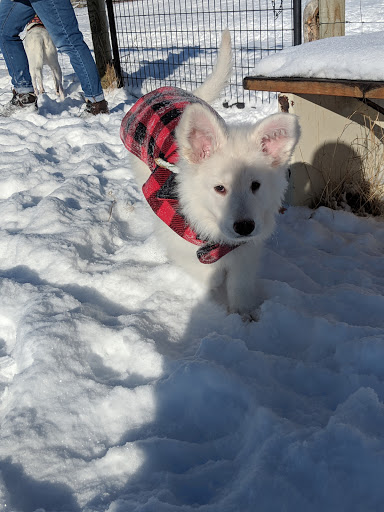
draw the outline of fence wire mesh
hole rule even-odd
[[[229,105],[235,104],[239,106],[256,101],[257,95],[243,90],[242,80],[255,66],[257,60],[293,44],[293,0],[199,0],[192,2],[185,0],[116,0],[112,2],[116,28],[116,36],[121,68],[125,85],[135,93],[140,94],[164,85],[179,86],[190,90],[202,83],[214,64],[223,29],[228,27],[231,32],[234,56],[234,70],[233,77],[225,92],[225,99]],[[269,97],[266,93],[260,93],[258,98],[263,100]]]
[[[367,33],[380,31],[384,31],[384,2],[381,0],[346,0],[345,5],[345,22],[346,24],[345,29],[346,35],[357,33]]]

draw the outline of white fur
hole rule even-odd
[[[198,103],[187,106],[175,131],[179,151],[178,172],[177,176],[180,205],[183,213],[192,227],[203,239],[230,244],[243,243],[213,264],[201,264],[196,255],[197,246],[183,240],[159,219],[157,230],[169,250],[170,256],[191,274],[208,285],[218,299],[226,304],[229,312],[236,312],[248,318],[256,318],[256,310],[263,299],[257,276],[259,255],[264,241],[270,236],[275,227],[275,219],[280,207],[287,186],[286,168],[299,137],[299,125],[296,117],[289,114],[275,114],[252,126],[232,127],[228,126],[203,105]],[[229,76],[231,68],[231,55],[229,33],[225,31],[216,67],[208,82],[198,89],[199,98],[205,99],[204,90],[211,101],[215,92],[217,97]],[[148,178],[148,167],[135,157],[137,176],[141,186]]]
[[[43,67],[46,63],[51,69],[53,77],[55,89],[61,100],[63,100],[65,96],[62,83],[62,72],[59,64],[57,50],[46,28],[41,26],[33,26],[26,34],[24,41],[24,46],[28,59],[30,72],[35,94],[37,95],[45,92],[43,84]]]

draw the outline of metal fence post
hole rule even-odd
[[[300,45],[302,42],[302,4],[301,0],[293,0],[293,22],[294,26],[293,37],[293,44],[296,45]]]

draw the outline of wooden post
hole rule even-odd
[[[319,23],[320,39],[325,38],[345,35],[345,0],[319,0]]]
[[[310,0],[306,5],[303,14],[303,34],[304,42],[310,42],[319,39],[319,0]]]
[[[96,64],[101,80],[103,88],[108,87],[110,85],[110,78],[108,78],[111,69],[112,57],[107,17],[104,0],[87,0],[88,13],[89,17]]]

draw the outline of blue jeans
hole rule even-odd
[[[19,36],[33,16],[37,14],[47,29],[54,43],[59,50],[68,54],[72,66],[80,82],[85,98],[93,102],[102,100],[104,96],[99,76],[95,62],[89,49],[84,40],[79,28],[75,13],[70,0],[0,0],[0,45],[14,89],[19,93],[33,92],[33,88],[26,55],[23,44]]]

